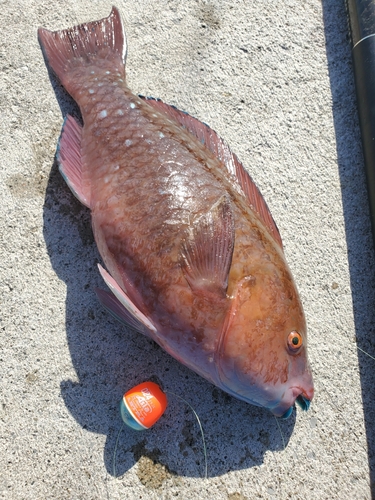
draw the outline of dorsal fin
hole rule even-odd
[[[173,106],[169,105],[158,99],[150,97],[146,97],[139,95],[142,99],[146,100],[148,104],[174,120],[196,137],[225,165],[228,171],[237,182],[248,201],[252,210],[255,211],[261,220],[275,240],[282,247],[282,242],[281,237],[275,222],[264,199],[256,185],[235,154],[231,152],[230,148],[218,134],[206,124]]]

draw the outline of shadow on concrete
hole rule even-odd
[[[365,351],[375,357],[375,256],[372,240],[360,134],[357,112],[349,30],[345,4],[343,0],[323,0],[323,14],[329,75],[332,97],[333,115],[337,147],[337,156],[342,196],[354,316],[356,341],[359,349],[358,356],[360,370],[362,395],[366,430],[372,494],[375,499],[375,369],[374,360],[361,351]]]
[[[261,465],[266,450],[280,450],[287,445],[295,424],[295,412],[288,421],[280,421],[281,434],[274,417],[267,411],[232,398],[174,360],[152,341],[133,331],[128,330],[111,318],[100,306],[94,292],[95,287],[105,287],[96,268],[100,259],[91,231],[89,211],[74,198],[61,178],[55,161],[52,167],[45,196],[43,231],[51,263],[56,274],[66,285],[66,334],[72,360],[79,382],[65,381],[61,382],[61,392],[66,406],[77,421],[84,429],[107,436],[103,461],[110,475],[120,476],[138,462],[137,473],[142,484],[150,486],[149,481],[162,481],[169,475],[197,477],[204,475],[204,459],[201,435],[197,422],[190,408],[170,393],[181,396],[190,403],[199,416],[205,433],[209,477],[221,475],[227,472]],[[136,384],[149,379],[159,382],[169,393],[169,404],[165,415],[150,431],[136,432],[122,426],[119,410],[119,403],[124,392]],[[69,113],[79,117],[79,110],[51,73],[50,79],[64,117]]]

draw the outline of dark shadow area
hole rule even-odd
[[[375,499],[375,393],[374,360],[361,351],[362,350],[375,357],[375,256],[372,239],[365,176],[357,111],[349,30],[345,2],[341,0],[323,0],[323,14],[329,75],[332,97],[333,115],[337,147],[337,156],[341,187],[353,306],[355,326],[356,343],[359,349],[358,354],[368,450],[372,495]]]
[[[207,444],[208,476],[218,476],[233,470],[244,469],[262,464],[266,450],[280,450],[288,443],[295,424],[295,413],[286,421],[280,421],[281,434],[274,417],[266,410],[252,406],[232,398],[174,360],[152,341],[118,323],[102,309],[94,293],[95,286],[105,288],[97,269],[97,263],[101,260],[92,236],[89,212],[72,195],[60,175],[55,161],[52,167],[46,191],[43,213],[44,221],[43,232],[51,263],[59,279],[66,283],[66,333],[72,361],[77,374],[78,382],[67,380],[61,382],[61,393],[67,408],[84,430],[107,435],[103,461],[110,475],[121,476],[138,461],[137,475],[142,483],[151,487],[171,475],[201,477],[204,473],[204,459],[201,434],[196,419],[190,408],[172,394],[177,394],[187,400],[199,415]],[[165,416],[151,429],[144,432],[136,432],[122,426],[119,405],[123,393],[138,383],[150,379],[158,382],[168,392],[169,403]],[[54,77],[49,75],[64,118],[69,113],[79,117],[79,110]]]

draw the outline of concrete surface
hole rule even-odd
[[[52,87],[35,34],[39,26],[56,29],[108,16],[112,2],[81,0],[0,0],[1,38],[0,67],[1,258],[0,263],[1,308],[0,497],[6,499],[215,499],[219,500],[270,499],[370,499],[374,473],[374,360],[358,350],[357,346],[374,356],[374,261],[353,82],[351,58],[344,1],[333,0],[214,1],[182,0],[116,1],[123,14],[128,38],[128,83],[135,92],[158,97],[206,121],[225,138],[250,171],[269,204],[282,235],[288,259],[303,299],[309,326],[310,358],[315,376],[316,396],[308,414],[298,410],[288,422],[278,422],[267,412],[230,398],[172,359],[150,341],[122,327],[99,306],[93,288],[102,284],[96,265],[99,259],[89,226],[89,214],[73,197],[56,171],[54,153],[64,114],[76,110],[52,78]],[[138,433],[123,429],[119,437],[113,474],[115,444],[121,426],[118,403],[125,389],[148,378],[161,382],[164,388],[186,398],[201,418],[207,444],[209,479],[203,479],[204,463],[199,429],[190,408],[170,393],[167,414],[150,432]]]

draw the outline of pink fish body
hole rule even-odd
[[[83,127],[70,116],[65,121],[57,153],[60,171],[77,198],[91,209],[94,236],[107,271],[100,267],[100,271],[111,292],[99,291],[98,296],[104,306],[134,329],[148,335],[176,359],[235,397],[269,409],[276,416],[289,416],[296,400],[306,410],[313,396],[313,381],[307,357],[307,339],[305,318],[299,296],[284,257],[279,233],[265,202],[248,174],[223,141],[208,126],[160,101],[138,97],[125,84],[125,36],[118,10],[114,8],[108,18],[61,31],[39,30],[39,39],[48,62],[66,89],[78,103],[82,114]]]

